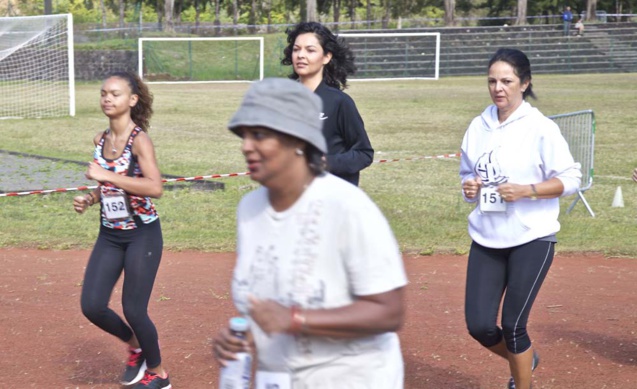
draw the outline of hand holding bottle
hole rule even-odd
[[[235,317],[230,320],[229,328],[223,329],[213,341],[213,351],[216,359],[222,367],[220,374],[219,389],[250,389],[252,366],[252,357],[251,350],[248,339],[248,333],[249,325],[247,320],[241,317]]]

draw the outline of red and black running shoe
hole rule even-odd
[[[144,375],[143,379],[133,388],[136,389],[171,389],[172,387],[170,383],[168,375],[164,378],[161,378],[158,374],[151,372],[147,370]]]
[[[129,349],[130,354],[127,362],[125,370],[120,381],[121,384],[126,386],[135,384],[140,381],[143,377],[146,370],[146,363],[143,357],[141,349]]]

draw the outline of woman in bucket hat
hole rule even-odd
[[[322,106],[321,99],[299,83],[286,79],[272,78],[253,84],[227,127],[242,138],[242,150],[252,179],[263,185],[241,199],[237,213],[237,261],[232,282],[233,299],[237,310],[250,320],[251,333],[248,342],[233,336],[225,328],[215,337],[213,349],[216,358],[222,366],[237,353],[255,347],[258,358],[256,378],[257,387],[304,388],[361,388],[394,389],[403,387],[403,364],[397,331],[403,323],[403,288],[407,282],[399,249],[388,223],[378,208],[362,190],[324,171],[323,156],[327,149],[319,117]]]

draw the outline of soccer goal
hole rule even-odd
[[[73,36],[73,20],[70,14],[21,17],[0,17],[0,118],[36,118],[75,115]]]
[[[439,31],[431,33],[342,33],[337,36],[343,37],[354,53],[357,71],[352,80],[396,80],[429,79],[435,80],[439,79],[440,35]]]
[[[139,76],[151,83],[180,83],[247,82],[264,79],[264,37],[224,37],[222,38],[139,38],[138,44],[139,62]]]

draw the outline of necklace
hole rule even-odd
[[[105,137],[111,144],[111,152],[114,156],[117,152],[117,149],[115,145],[114,136],[114,135],[113,131],[109,128],[108,130],[107,128],[107,133],[111,136],[107,136]]]
[[[113,131],[109,129],[110,135],[109,141],[111,142],[111,151],[113,155],[116,155],[118,151],[116,146],[116,142],[115,135]],[[129,125],[127,128],[127,130],[131,127],[130,124]]]

